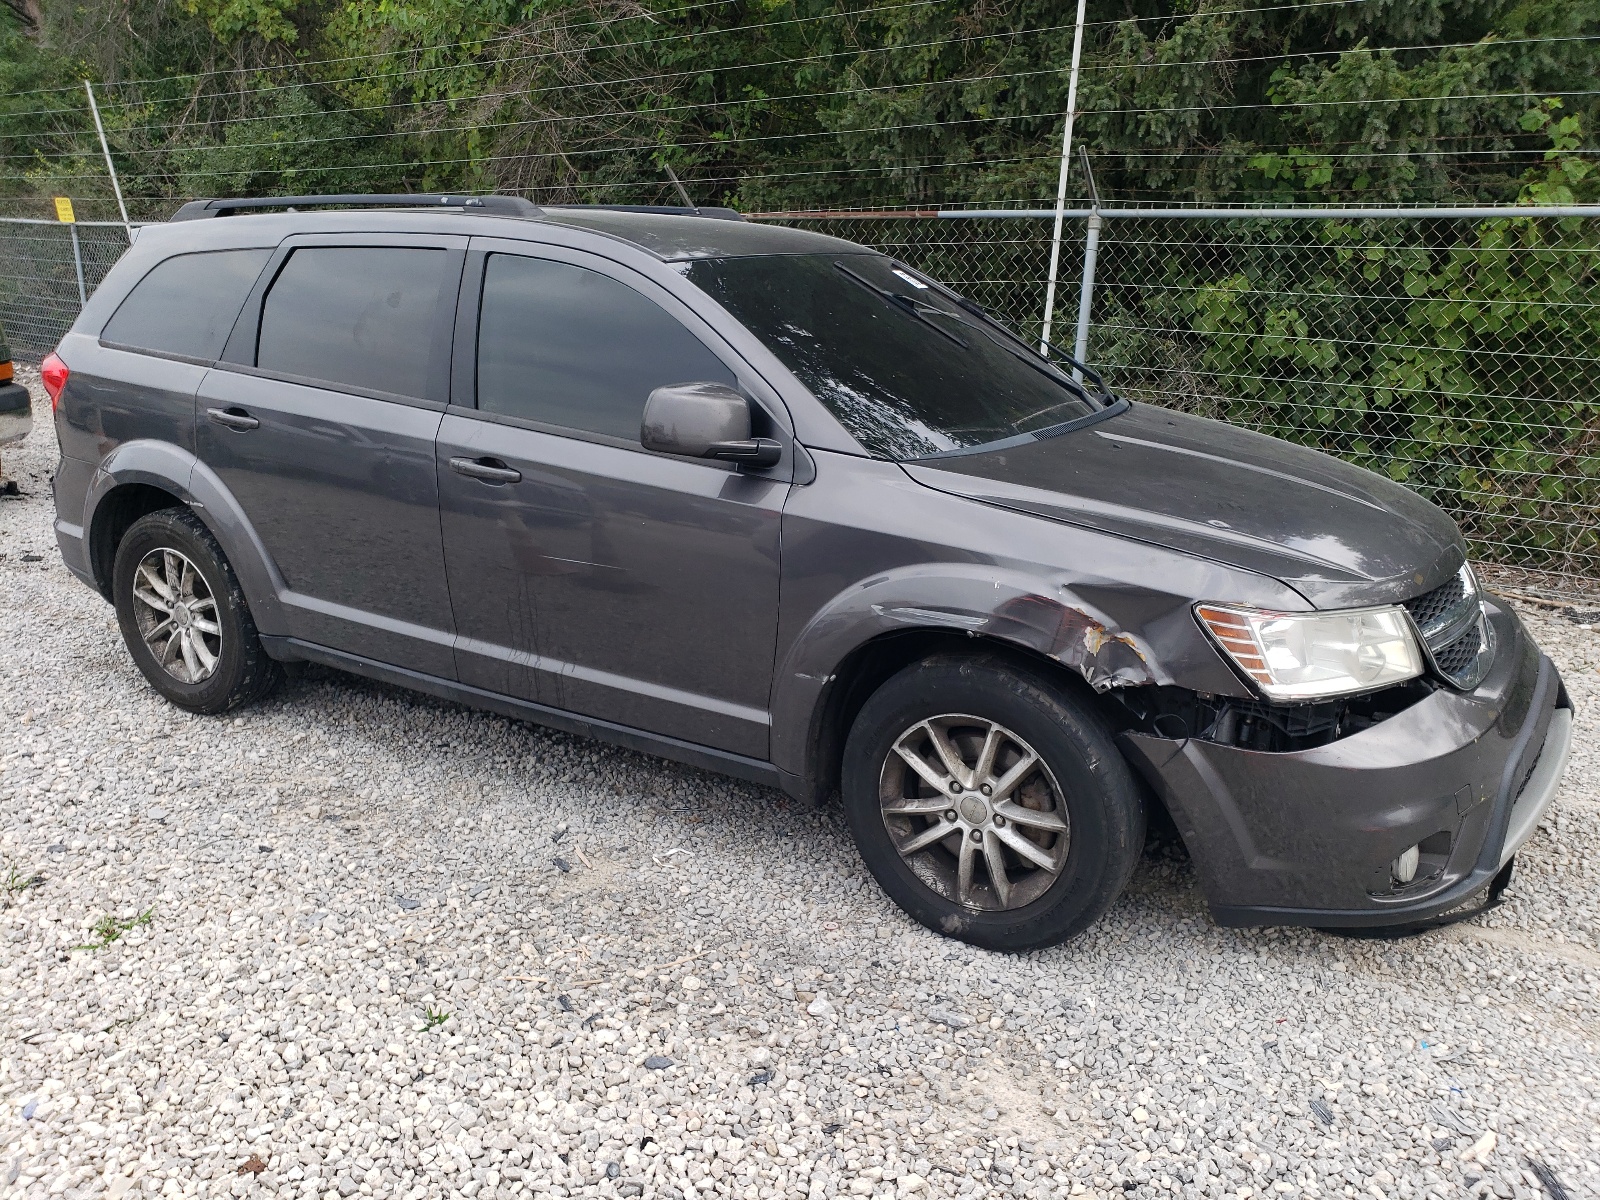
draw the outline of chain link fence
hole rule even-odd
[[[1411,486],[1452,513],[1498,585],[1553,599],[1600,605],[1600,402],[1593,382],[1600,367],[1600,216],[1471,216],[1288,219],[1278,214],[1147,216],[1123,210],[1103,224],[1091,296],[1088,357],[1128,397],[1231,421],[1335,454]],[[871,245],[951,283],[1031,339],[1039,337],[1051,241],[1051,220],[1039,216],[967,217],[787,217],[786,222]],[[37,359],[54,346],[79,311],[72,227],[52,222],[0,219],[0,317],[18,357]],[[1069,346],[1080,292],[1086,219],[1066,223],[1054,340]],[[91,292],[128,244],[121,224],[83,222],[76,227],[85,288]]]
[[[1145,216],[1124,209],[1103,222],[1091,296],[1087,358],[1127,397],[1219,418],[1333,453],[1412,487],[1452,513],[1498,585],[1550,598],[1600,603],[1600,402],[1594,381],[1600,364],[1600,216],[1544,217],[1471,216],[1295,219],[1275,215]],[[800,219],[788,222],[872,245],[953,284],[1032,340],[1040,334],[1052,222],[1039,216],[970,218],[952,215],[905,218]],[[1065,231],[1053,341],[1071,347],[1087,221],[1079,216]]]
[[[79,266],[85,295],[91,294],[129,245],[128,232],[120,222],[80,222],[73,224],[25,218],[0,218],[0,323],[6,331],[14,356],[36,361],[52,350],[80,312]]]

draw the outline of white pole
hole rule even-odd
[[[1040,348],[1041,355],[1048,355],[1059,267],[1066,198],[1085,18],[1086,0],[1078,0],[1077,14],[1070,71],[1066,114],[1064,124],[1057,201],[1054,216],[1054,226]]]
[[[109,148],[95,96],[90,81],[85,78],[84,83],[105,160],[121,216],[130,245],[132,244],[134,235],[122,195],[116,169]]]

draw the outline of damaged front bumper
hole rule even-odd
[[[1132,731],[1121,736],[1124,752],[1161,796],[1189,847],[1215,919],[1225,925],[1273,924],[1351,927],[1409,924],[1455,908],[1483,891],[1533,832],[1559,785],[1572,737],[1572,709],[1555,666],[1538,648],[1512,611],[1489,604],[1498,647],[1495,663],[1479,687],[1467,693],[1441,689],[1377,725],[1313,749],[1281,753],[1255,751],[1192,738],[1178,740]],[[1413,880],[1399,884],[1390,869],[1397,856],[1420,844],[1421,867]]]

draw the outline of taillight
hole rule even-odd
[[[53,351],[42,361],[40,369],[41,381],[51,401],[53,411],[57,408],[60,395],[68,381],[70,372],[67,366]]]
[[[14,375],[14,370],[12,362],[8,361],[0,362],[0,382],[4,382],[12,380]]]

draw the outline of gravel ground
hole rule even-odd
[[[1600,633],[1549,609],[1527,613],[1578,701],[1581,735],[1562,797],[1525,852],[1505,906],[1473,923],[1403,942],[1340,939],[1311,931],[1217,929],[1207,917],[1189,864],[1171,850],[1150,850],[1127,896],[1088,934],[1064,949],[1006,958],[940,939],[899,914],[859,864],[838,811],[802,811],[773,792],[317,669],[236,719],[192,718],[156,699],[128,660],[109,608],[62,568],[50,528],[54,436],[48,422],[3,459],[26,496],[0,502],[0,986],[0,1193],[9,1196],[739,1196],[1535,1196],[1547,1168],[1572,1196],[1600,1196],[1600,755]]]

